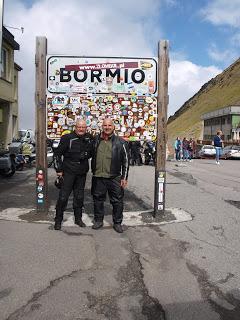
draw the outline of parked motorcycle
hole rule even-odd
[[[16,170],[15,161],[15,157],[12,153],[11,155],[7,150],[1,150],[0,153],[0,175],[5,177],[9,177],[13,176]]]
[[[54,152],[58,146],[60,141],[61,140],[51,140],[49,139],[47,143],[48,144],[47,151],[47,156],[48,168],[49,168],[53,165],[54,161]]]
[[[16,169],[20,171],[22,171],[25,165],[26,166],[31,167],[36,157],[35,152],[35,148],[33,144],[21,141],[22,140],[15,140],[10,144],[9,145],[9,150],[10,154],[13,154],[15,158]]]
[[[15,162],[16,170],[22,171],[26,162],[24,157],[25,156],[21,154],[17,154],[15,158]]]
[[[145,165],[149,165],[152,161],[152,164],[155,164],[155,158],[156,152],[155,143],[151,141],[147,141],[144,147],[145,162],[144,163]]]

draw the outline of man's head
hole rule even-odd
[[[219,136],[223,136],[221,135],[223,134],[221,130],[219,130],[218,132],[217,130],[217,135]]]
[[[75,126],[75,133],[80,136],[84,135],[86,132],[87,127],[86,122],[85,120],[81,119],[77,119]]]
[[[103,133],[108,136],[109,136],[113,133],[114,129],[114,124],[112,120],[109,118],[105,118],[107,119],[104,119],[102,126]]]

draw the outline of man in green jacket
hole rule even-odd
[[[120,233],[124,232],[121,225],[123,218],[123,203],[124,189],[127,185],[128,172],[129,168],[129,155],[127,142],[114,134],[114,126],[113,122],[110,118],[106,118],[103,122],[102,129],[102,133],[95,138],[93,145],[92,168],[93,175],[92,184],[92,192],[94,204],[94,223],[92,227],[94,229],[98,229],[103,226],[104,210],[104,203],[106,199],[106,194],[108,193],[113,209],[113,227],[116,232]]]

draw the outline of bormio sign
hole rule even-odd
[[[156,136],[157,98],[157,63],[155,59],[151,58],[115,58],[54,56],[47,56],[47,136],[52,139],[59,138],[64,134],[73,130],[76,118],[85,118],[89,130],[93,133],[99,132],[103,121],[106,116],[113,119],[115,126],[115,130],[119,136],[129,140],[154,140]]]
[[[67,92],[71,92],[101,94],[112,92],[113,93],[134,93],[139,96],[140,95],[152,94],[156,93],[156,86],[157,82],[156,78],[157,72],[157,63],[155,59],[151,58],[109,58],[87,57],[53,56],[49,56],[47,62],[47,76],[48,84],[47,82],[48,91],[52,93]]]

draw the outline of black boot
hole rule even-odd
[[[86,227],[86,224],[81,220],[83,219],[77,219],[76,221],[75,219],[75,224],[79,226],[80,227]]]
[[[117,233],[123,233],[123,230],[121,224],[115,224],[114,223],[113,228]]]
[[[101,221],[94,221],[94,223],[92,227],[92,229],[96,229],[95,230],[102,228],[100,227],[103,227],[103,222]]]
[[[56,230],[61,230],[61,222],[57,221],[55,221],[54,228]]]

